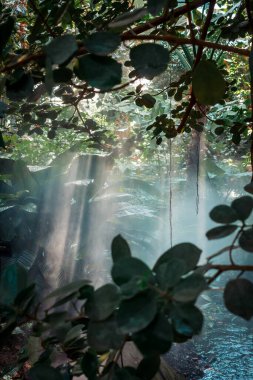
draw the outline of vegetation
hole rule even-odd
[[[221,225],[206,232],[210,240],[234,235],[232,243],[210,256],[205,266],[198,265],[201,250],[192,243],[182,243],[169,248],[150,269],[142,260],[133,257],[127,242],[119,234],[112,242],[112,282],[95,289],[87,279],[75,281],[53,291],[46,297],[41,297],[40,286],[23,267],[28,254],[16,255],[19,251],[38,253],[38,230],[47,219],[40,208],[44,195],[40,184],[53,179],[55,194],[72,171],[66,165],[76,152],[92,154],[94,161],[92,168],[94,182],[88,184],[86,206],[90,212],[92,201],[104,182],[104,177],[95,172],[95,163],[102,158],[108,163],[118,159],[119,165],[124,155],[139,160],[144,167],[156,150],[147,148],[154,140],[165,158],[172,141],[180,147],[179,136],[187,142],[188,151],[184,153],[178,148],[180,161],[189,177],[198,176],[200,142],[204,131],[207,141],[209,173],[224,173],[222,166],[227,156],[244,157],[243,168],[253,168],[253,74],[252,51],[253,9],[251,0],[233,2],[222,0],[186,0],[182,2],[166,0],[129,1],[97,0],[61,0],[57,2],[32,0],[7,1],[0,1],[0,115],[1,123],[0,196],[1,267],[0,341],[4,342],[18,328],[25,326],[28,340],[39,349],[32,359],[29,350],[21,357],[17,368],[29,359],[32,366],[22,378],[62,380],[83,374],[89,379],[151,379],[160,367],[160,355],[169,350],[173,342],[183,342],[201,331],[203,316],[196,304],[197,299],[223,272],[236,271],[237,277],[228,281],[224,291],[224,302],[229,311],[248,320],[253,316],[253,283],[242,275],[253,270],[250,264],[242,265],[235,262],[233,252],[238,246],[249,254],[253,252],[253,225],[248,221],[253,209],[252,196],[244,196],[233,200],[232,205],[218,205],[210,212],[210,218]],[[124,365],[122,351],[127,341],[133,341],[144,357],[136,369]],[[216,263],[216,257],[228,252],[228,264]],[[52,359],[55,352],[65,355],[57,366]],[[31,172],[25,163],[48,167]],[[211,159],[215,143],[221,153],[217,160]],[[253,187],[251,182],[244,189],[253,195]],[[132,126],[122,130],[125,124]]]

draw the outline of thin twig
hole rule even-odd
[[[227,246],[218,251],[207,258],[207,261],[209,261],[225,252],[230,250],[231,249],[231,245]],[[233,250],[234,249],[236,249],[240,247],[238,246],[234,246]]]

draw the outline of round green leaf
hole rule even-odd
[[[247,320],[249,320],[253,315],[253,283],[246,279],[240,278],[238,279],[232,280],[227,283],[224,292],[224,301],[227,309],[236,315],[240,316]]]
[[[235,225],[226,225],[224,226],[216,227],[210,230],[206,233],[207,238],[210,240],[223,238],[230,235],[231,234],[239,227]]]
[[[160,287],[165,290],[173,286],[178,283],[181,277],[185,272],[185,264],[183,260],[177,259],[172,259],[174,260],[169,260],[166,262],[158,266],[156,270],[156,277]]]
[[[183,336],[191,337],[195,334],[197,334],[201,331],[203,323],[203,316],[200,310],[195,306],[191,304],[179,305],[181,304],[175,304],[172,313],[172,319],[173,325],[177,333]]]
[[[242,232],[239,239],[239,244],[241,248],[249,252],[253,252],[253,227]]]
[[[181,280],[174,288],[172,294],[174,300],[181,302],[190,302],[195,301],[201,292],[207,288],[206,279],[202,276],[197,274],[193,274]]]
[[[156,295],[151,291],[147,291],[142,293],[141,293],[131,299],[122,301],[120,305],[117,317],[118,325],[121,331],[126,334],[133,333],[143,329],[148,326],[155,316],[157,312],[157,304]]]
[[[113,279],[116,284],[119,285],[126,283],[136,276],[145,278],[149,280],[153,278],[153,274],[149,267],[143,262],[139,259],[131,257],[127,257],[129,258],[124,258],[118,261],[113,265],[111,273]]]
[[[244,196],[234,200],[231,205],[232,209],[233,208],[237,214],[239,219],[243,221],[247,219],[250,215],[252,211],[253,207],[253,198],[249,196]]]
[[[91,53],[102,56],[110,54],[118,48],[121,42],[120,36],[111,32],[105,31],[101,31],[103,32],[97,32],[89,36],[89,37],[84,43],[85,48]]]
[[[162,46],[158,44],[150,43],[146,43],[133,47],[130,52],[130,56],[131,62],[137,73],[139,75],[148,79],[152,79],[166,70],[169,60],[169,53],[167,49]]]
[[[122,65],[115,60],[110,57],[101,57],[90,54],[88,54],[78,59],[78,64],[74,71],[79,79],[84,80],[91,86],[103,90],[107,90],[118,84],[120,84],[122,75]]]
[[[91,321],[88,326],[87,334],[88,340],[88,344],[99,353],[105,352],[111,349],[117,349],[121,346],[124,336],[120,331],[114,317],[110,317],[108,320],[100,322]]]
[[[134,342],[143,355],[149,355],[162,354],[167,352],[170,348],[172,344],[173,340],[172,327],[167,318],[163,315],[159,314],[146,328],[136,333],[134,333],[132,337]]]
[[[217,223],[219,223],[226,224],[236,222],[234,221],[238,220],[238,216],[234,209],[229,206],[225,205],[218,205],[212,209],[209,215],[211,219]]]
[[[159,266],[164,263],[171,260],[178,259],[183,261],[185,266],[185,270],[184,274],[187,273],[195,268],[199,260],[201,254],[201,250],[193,244],[189,243],[180,243],[171,248],[162,255],[159,258],[156,263],[154,267],[154,271],[156,272],[158,267]]]
[[[47,45],[46,45],[44,49],[47,56],[50,60],[52,64],[61,64],[68,60],[78,49],[78,48],[75,37],[71,35],[63,35],[65,36],[60,36],[55,38]]]
[[[221,73],[214,62],[206,61],[201,61],[197,66],[193,73],[192,85],[193,91],[198,103],[205,105],[213,105],[217,103],[222,100],[225,94],[226,90],[226,83]]]
[[[106,284],[95,291],[90,299],[89,298],[86,304],[86,311],[89,318],[96,321],[100,321],[106,319],[111,315],[118,305],[120,300],[120,297],[118,289],[115,285],[111,284]]]

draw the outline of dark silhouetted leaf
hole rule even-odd
[[[137,368],[137,372],[136,373],[139,378],[143,380],[150,380],[155,376],[158,371],[160,367],[160,356],[158,355],[152,355],[154,356],[149,356],[142,359]]]
[[[65,83],[70,81],[73,75],[73,71],[65,67],[61,67],[61,68],[54,70],[53,71],[53,79],[55,83]]]
[[[31,75],[26,73],[22,70],[17,70],[14,74],[12,79],[6,81],[6,94],[9,99],[13,101],[19,101],[30,96],[32,94],[33,90],[34,83],[32,78]]]
[[[173,325],[177,333],[183,336],[191,337],[195,334],[197,334],[201,331],[203,323],[203,316],[200,310],[195,306],[191,304],[182,305],[176,304],[173,309],[172,316]]]
[[[157,271],[158,266],[174,259],[178,259],[183,261],[185,265],[185,270],[184,274],[187,273],[195,268],[199,260],[201,254],[201,250],[197,247],[194,245],[190,243],[180,243],[171,248],[162,255],[160,257],[157,261],[154,267],[154,271]]]
[[[116,50],[119,46],[121,42],[120,36],[111,32],[105,31],[101,31],[103,32],[97,32],[89,36],[89,37],[84,43],[85,48],[91,53],[93,54],[100,55],[104,56],[109,54]]]
[[[197,66],[193,73],[193,77],[192,81],[193,91],[196,98],[199,103],[205,105],[213,105],[217,103],[222,100],[225,94],[226,88],[226,84],[224,79],[221,73],[214,62],[206,61],[201,61]]]
[[[159,314],[146,328],[138,332],[133,334],[132,338],[139,350],[145,355],[151,355],[162,354],[168,351],[172,344],[173,338],[172,327],[167,318],[163,315]]]
[[[249,196],[244,196],[234,200],[231,205],[231,206],[235,211],[237,214],[239,219],[243,221],[245,221],[250,215],[252,211],[253,207],[253,198]]]
[[[143,44],[136,46],[130,50],[130,57],[132,64],[136,71],[138,75],[151,79],[156,76],[160,74],[166,70],[169,60],[169,53],[167,49],[162,46],[158,44],[150,43],[143,43]]]
[[[166,290],[171,287],[178,283],[182,275],[185,274],[185,264],[183,260],[178,259],[174,258],[174,259],[168,261],[158,266],[156,270],[156,277],[159,285],[162,289]]]
[[[147,3],[148,10],[151,15],[154,16],[155,16],[162,11],[165,6],[169,3],[171,2],[167,0],[148,0]]]
[[[44,49],[47,56],[50,60],[52,64],[61,64],[68,60],[78,49],[78,48],[75,37],[71,35],[63,35],[65,36],[61,36],[57,37],[51,41],[48,45],[46,45]]]
[[[117,235],[113,240],[112,242],[111,249],[112,258],[114,263],[119,260],[123,258],[131,257],[131,252],[129,246],[127,242],[121,235]]]
[[[88,341],[89,345],[99,353],[105,352],[111,349],[117,349],[121,346],[124,336],[120,331],[114,317],[110,317],[108,320],[100,322],[90,322],[88,326]]]
[[[120,83],[122,74],[122,65],[110,57],[101,57],[90,54],[88,54],[80,58],[79,58],[77,67],[75,68],[75,72],[78,78],[86,81],[91,86],[103,90],[107,90]]]
[[[95,380],[98,370],[99,366],[99,362],[96,353],[90,350],[86,352],[85,352],[83,357],[81,361],[81,368],[85,376],[86,375],[87,376],[88,380]]]
[[[129,281],[134,277],[138,276],[148,280],[152,280],[153,276],[152,272],[146,264],[139,259],[131,257],[127,257],[119,260],[113,265],[111,274],[114,281],[117,285],[121,285],[128,282]]]
[[[9,39],[14,29],[15,23],[15,19],[13,16],[9,16],[9,17],[2,20],[0,24],[0,54],[2,54],[2,52],[8,42]]]
[[[4,102],[0,101],[0,118],[3,118],[5,114],[5,110],[6,111],[8,107],[7,106]]]
[[[223,134],[225,129],[223,128],[225,127],[217,127],[214,132],[215,132],[215,134],[219,136],[219,135]]]
[[[30,370],[28,373],[28,379],[31,380],[46,380],[44,379],[51,380],[64,380],[64,379],[61,374],[57,369],[45,365],[39,364],[30,369]]]
[[[119,290],[115,285],[111,284],[106,284],[95,291],[92,296],[88,300],[86,304],[86,311],[89,318],[96,321],[100,321],[106,319],[111,315],[118,305],[120,300]]]
[[[140,98],[141,100],[142,105],[143,105],[147,108],[153,108],[156,102],[156,99],[152,96],[149,94],[145,94]]]
[[[240,279],[231,280],[227,283],[224,292],[224,301],[227,309],[236,315],[240,316],[248,321],[253,315],[253,283],[247,279],[239,278]]]
[[[211,219],[217,223],[219,223],[226,224],[236,222],[234,221],[238,220],[238,216],[234,209],[229,206],[225,205],[218,205],[212,209],[209,215]]]
[[[251,182],[245,186],[244,189],[246,191],[251,194],[253,194],[253,182]]]
[[[195,301],[201,292],[207,288],[207,284],[205,278],[202,276],[197,274],[193,274],[183,279],[173,288],[172,295],[174,300],[181,302],[190,302]]]
[[[253,227],[242,232],[239,239],[239,245],[245,250],[249,252],[253,252]]]
[[[120,305],[117,317],[118,325],[121,331],[126,334],[136,332],[148,326],[154,318],[156,314],[157,310],[157,304],[156,295],[151,291],[145,291],[130,299],[122,301]]]
[[[230,235],[231,234],[239,227],[235,225],[227,225],[225,226],[216,227],[214,228],[209,230],[206,234],[207,238],[210,240],[223,238]]]

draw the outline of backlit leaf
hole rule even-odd
[[[92,320],[99,321],[106,319],[111,315],[118,305],[120,300],[120,297],[118,289],[115,285],[111,284],[106,284],[95,291],[92,296],[88,300],[86,304],[86,310],[87,314]]]
[[[120,83],[122,74],[122,65],[112,58],[110,57],[101,57],[90,54],[88,54],[78,59],[78,64],[74,71],[79,79],[87,81],[90,86],[103,90],[107,90]]]
[[[253,228],[249,228],[249,229],[243,231],[241,235],[240,234],[239,243],[240,247],[249,252],[253,252]]]
[[[179,281],[181,277],[185,272],[185,265],[183,260],[177,259],[172,259],[158,266],[156,270],[156,277],[160,287],[165,290],[169,288],[174,286]]]
[[[128,282],[129,281],[134,277],[139,276],[144,278],[150,281],[153,277],[152,271],[149,268],[144,262],[139,259],[131,257],[127,257],[122,259],[118,261],[113,265],[111,274],[114,281],[117,285],[121,285]]]
[[[235,211],[238,216],[239,219],[243,221],[247,219],[250,215],[252,211],[253,207],[253,198],[249,196],[244,196],[234,200],[231,205],[231,206]]]
[[[78,48],[75,37],[71,35],[63,35],[65,36],[60,36],[55,38],[47,45],[46,45],[44,49],[47,56],[50,60],[52,64],[61,64],[68,60],[78,49]]]
[[[168,250],[162,255],[159,258],[156,263],[154,267],[154,271],[157,271],[158,266],[168,261],[175,260],[173,259],[178,259],[183,261],[185,266],[185,270],[184,274],[187,273],[195,268],[199,260],[201,254],[201,250],[193,244],[189,243],[181,243],[176,245]]]
[[[247,279],[239,278],[240,279],[231,280],[227,283],[224,292],[224,300],[225,304],[229,311],[248,320],[253,316],[253,283]]]
[[[211,219],[217,223],[219,223],[226,224],[236,222],[234,221],[238,220],[238,216],[234,209],[229,206],[225,205],[218,205],[212,209],[209,215]]]
[[[109,349],[117,349],[121,346],[124,336],[120,331],[114,317],[110,317],[108,320],[100,322],[90,322],[88,326],[88,341],[89,345],[99,353],[107,352]]]
[[[121,235],[118,235],[113,239],[111,247],[112,258],[114,263],[122,258],[131,257],[131,252],[129,246],[127,242]]]
[[[131,62],[138,75],[151,79],[156,76],[160,74],[166,70],[169,60],[169,50],[158,44],[150,43],[143,43],[143,44],[136,46],[130,50],[130,56]]]
[[[226,84],[222,74],[221,73],[214,62],[206,61],[201,61],[197,66],[193,73],[192,86],[194,95],[199,103],[205,105],[213,105],[217,103],[222,100],[225,94],[226,88]]]
[[[191,337],[195,334],[197,334],[201,331],[203,323],[203,316],[200,310],[195,306],[191,304],[176,304],[173,309],[172,316],[173,325],[177,333],[183,336]]]
[[[197,274],[193,274],[181,280],[173,289],[172,295],[174,300],[181,302],[190,302],[195,301],[201,292],[207,288],[206,279],[202,276]]]
[[[133,340],[136,345],[143,355],[147,355],[162,354],[168,351],[172,344],[173,338],[172,331],[172,327],[170,323],[167,318],[163,315],[159,314],[146,328],[138,332],[133,334]]]
[[[101,32],[97,32],[89,36],[89,37],[84,43],[85,48],[92,54],[101,55],[103,56],[111,53],[118,48],[121,42],[119,35],[107,31],[103,31]]]
[[[157,304],[156,295],[151,291],[147,291],[142,293],[141,293],[131,299],[122,301],[120,305],[117,317],[118,326],[123,333],[127,334],[136,332],[148,326],[150,322],[154,319],[157,311]]]

